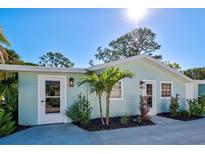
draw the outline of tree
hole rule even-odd
[[[11,46],[11,45],[4,35],[3,32],[2,28],[0,26],[0,63],[5,63],[5,59],[9,58],[8,57],[8,55],[4,47],[6,45],[7,46]]]
[[[40,59],[39,64],[41,66],[57,67],[67,67],[65,68],[73,67],[74,63],[71,62],[68,58],[64,57],[61,53],[57,52],[49,52],[44,55],[38,58]]]
[[[202,68],[196,68],[188,69],[184,71],[183,70],[183,74],[193,79],[200,80],[204,80],[205,78],[205,67],[200,67]]]
[[[20,61],[20,57],[14,50],[5,48],[5,50],[7,54],[7,59],[5,60],[5,64],[20,64],[24,62],[21,60]]]
[[[5,113],[9,112],[12,114],[13,118],[16,122],[17,124],[18,117],[18,113],[17,109],[18,103],[18,73],[7,72],[1,71],[0,74],[0,108],[2,108],[7,112]],[[14,50],[5,48],[5,50],[7,54],[7,59],[5,59],[5,64],[26,65],[35,65],[35,64],[22,61],[20,57]],[[6,103],[3,103],[4,102]]]
[[[100,114],[101,118],[101,122],[103,126],[104,124],[104,123],[102,111],[102,97],[104,89],[103,85],[100,79],[100,75],[99,75],[92,71],[88,71],[87,73],[88,77],[87,75],[81,82],[79,82],[78,86],[81,86],[83,84],[88,83],[91,88],[91,93],[94,93],[95,92],[98,98],[99,106]]]
[[[131,78],[133,77],[133,73],[132,73],[128,71],[122,71],[118,68],[111,67],[107,67],[103,72],[101,72],[100,76],[100,80],[102,83],[103,88],[104,86],[104,90],[106,97],[106,125],[109,126],[109,113],[110,97],[113,87],[118,81],[124,78]]]
[[[179,64],[175,63],[171,63],[168,61],[164,61],[166,62],[162,62],[164,63],[170,67],[179,71],[181,70],[181,66]]]
[[[94,66],[94,62],[95,61],[91,60],[90,59],[89,64],[91,67]]]
[[[163,57],[160,55],[153,55],[153,52],[159,49],[160,49],[161,46],[155,41],[156,37],[156,34],[151,31],[150,29],[146,28],[137,28],[139,29],[135,29],[132,31],[127,33],[113,41],[109,43],[109,47],[103,49],[100,47],[97,48],[97,52],[98,52],[95,56],[96,59],[104,61],[106,63],[108,62],[126,58],[127,57],[129,57],[141,54],[147,54],[152,56],[157,59],[161,59]]]
[[[9,64],[22,65],[37,66],[36,64],[30,62],[26,62],[22,60],[20,56],[16,53],[17,52],[11,49],[5,48],[3,49],[6,51],[7,55],[7,59],[4,60],[5,64]]]

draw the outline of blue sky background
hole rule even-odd
[[[61,52],[73,62],[75,63],[75,67],[84,67],[89,66],[88,64],[89,60],[93,59],[98,46],[106,47],[109,42],[125,33],[130,31],[138,27],[147,27],[157,34],[157,41],[163,47],[155,54],[162,54],[164,59],[173,62],[179,63],[183,69],[197,67],[205,66],[205,9],[149,9],[145,17],[137,23],[128,17],[126,9],[0,9],[0,24],[4,29],[5,34],[12,44],[12,48],[20,55],[23,60],[36,63],[39,61],[39,57],[49,51],[56,51]]]

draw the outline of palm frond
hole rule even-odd
[[[1,27],[0,29],[0,43],[5,44],[3,45],[11,46],[10,42],[7,40],[3,33],[3,31]]]
[[[3,64],[6,62],[4,61],[8,59],[8,54],[4,48],[4,47],[0,45],[0,63],[4,63]]]

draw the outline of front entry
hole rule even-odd
[[[38,123],[40,124],[59,123],[65,122],[65,117],[66,91],[66,77],[62,76],[49,76],[39,75],[38,83],[39,89],[38,87],[39,92],[38,113]]]
[[[155,108],[156,104],[156,100],[155,102],[156,95],[155,91],[156,87],[155,81],[144,81],[144,88],[143,95],[148,97],[146,98],[148,99],[147,102],[150,108],[149,116],[150,115],[155,115],[156,113],[156,106]]]

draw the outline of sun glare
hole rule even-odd
[[[145,8],[132,8],[128,9],[128,14],[130,18],[131,19],[135,21],[135,22],[139,22],[139,20],[141,20],[145,15],[147,11],[147,9]]]

